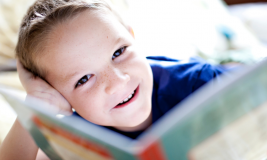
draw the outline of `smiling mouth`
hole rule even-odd
[[[128,102],[134,97],[136,90],[134,90],[129,96],[117,105],[118,106],[124,104]]]
[[[138,89],[138,86],[137,89],[136,89],[126,98],[115,107],[113,108],[119,108],[123,107],[132,100],[135,99],[136,94]]]

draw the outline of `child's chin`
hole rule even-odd
[[[151,122],[150,114],[149,113],[145,116],[142,116],[142,118],[138,117],[138,119],[134,119],[134,120],[130,118],[128,118],[129,122],[125,121],[126,123],[126,124],[122,126],[124,127],[114,127],[123,131],[134,131],[143,130],[150,126]]]

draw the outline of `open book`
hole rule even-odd
[[[17,92],[9,88],[0,87],[0,92],[18,114],[18,118],[22,124],[30,133],[39,147],[52,159],[80,160],[84,159],[101,160],[119,159],[124,160],[157,160],[169,159],[190,160],[255,160],[263,160],[267,158],[267,61],[263,61],[255,65],[248,67],[229,77],[223,77],[221,82],[213,81],[204,86],[175,107],[161,118],[155,124],[142,134],[135,141],[129,138],[102,127],[92,124],[77,116],[61,116],[56,109],[50,108],[44,102],[31,98],[27,101],[22,100],[14,96],[13,92]]]

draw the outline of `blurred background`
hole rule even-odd
[[[132,27],[135,33],[135,37],[145,56],[156,55],[162,55],[180,59],[184,59],[193,56],[199,56],[214,64],[229,64],[233,63],[252,64],[259,61],[267,56],[267,0],[263,1],[255,0],[166,0],[111,0],[118,10]],[[35,0],[0,0],[0,71],[0,84],[13,87],[21,91],[22,99],[26,95],[19,81],[16,71],[16,66],[14,49],[16,45],[19,26],[22,18],[25,14],[27,9]],[[8,104],[0,96],[0,145],[16,118],[16,114],[10,109]]]

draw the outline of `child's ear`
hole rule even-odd
[[[132,36],[134,39],[135,37],[134,32],[131,26],[128,26],[128,30]]]

